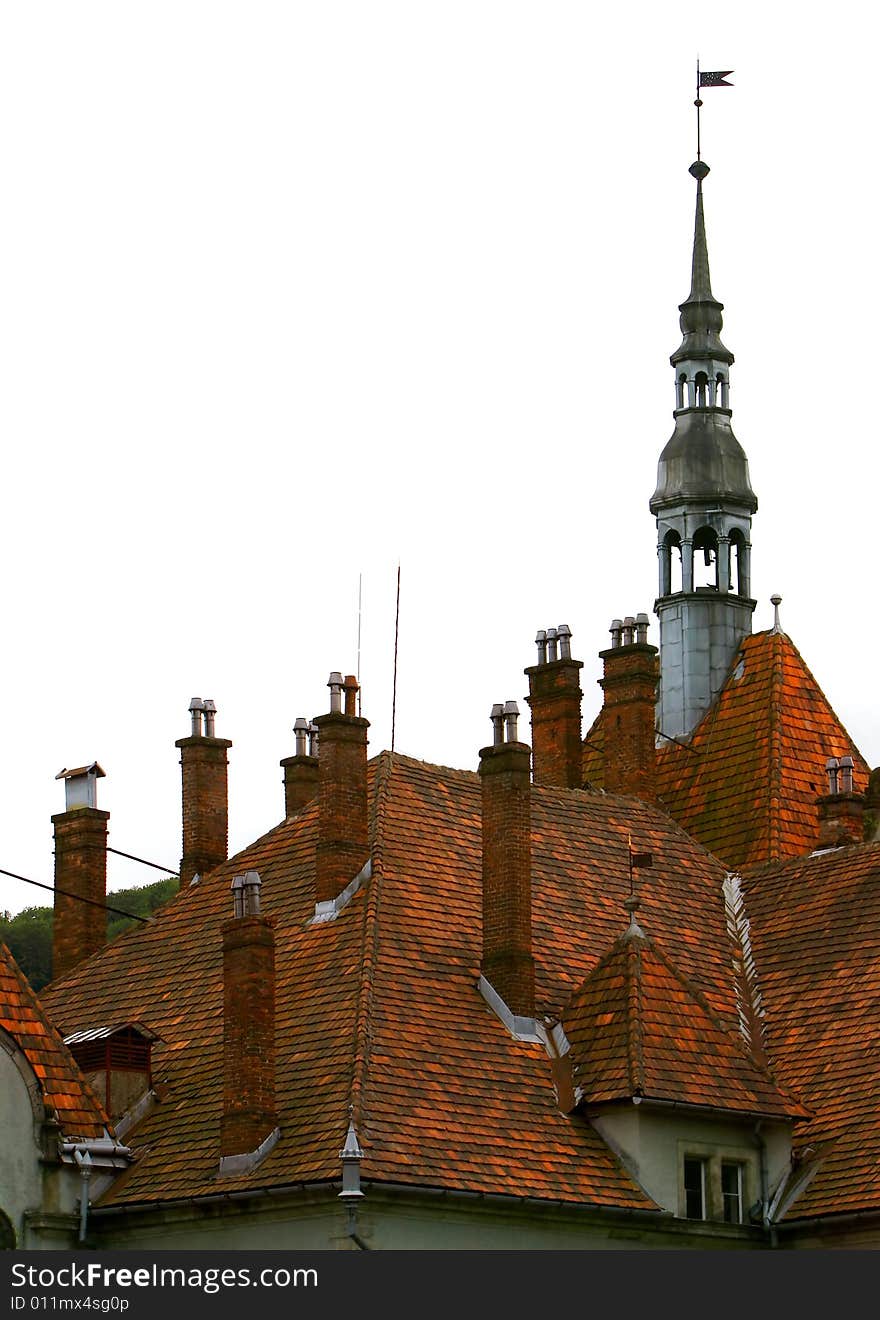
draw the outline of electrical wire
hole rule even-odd
[[[23,876],[0,868],[0,874],[73,899],[92,906],[99,907],[113,913],[147,924],[154,920],[152,916],[145,917],[141,915],[128,912],[106,903],[86,898],[80,895]]]

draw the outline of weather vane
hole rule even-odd
[[[705,87],[731,87],[735,85],[725,80],[735,71],[731,70],[717,71],[705,71],[701,72],[698,59],[697,64],[697,95],[694,103],[697,111],[697,161],[701,161],[700,118],[700,111],[703,104],[700,94],[701,89]]]

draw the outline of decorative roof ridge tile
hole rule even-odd
[[[625,969],[629,983],[627,998],[627,1059],[630,1085],[633,1096],[641,1096],[644,1092],[646,1083],[644,1061],[642,975],[642,949],[650,946],[648,937],[643,934],[638,939],[630,939],[628,932],[616,942],[626,948]]]

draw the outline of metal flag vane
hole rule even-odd
[[[697,95],[694,103],[697,113],[697,161],[701,161],[700,115],[700,111],[703,104],[700,94],[701,89],[705,87],[731,87],[735,85],[725,80],[735,71],[731,70],[713,71],[701,71],[698,59],[697,64]]]

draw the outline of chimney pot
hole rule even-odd
[[[309,743],[309,755],[317,757],[319,753],[319,730],[317,725],[313,720],[308,725]]]
[[[212,738],[215,736],[215,717],[217,708],[215,702],[210,699],[205,699],[203,704],[205,727],[205,736]]]
[[[633,616],[626,616],[623,621],[622,638],[622,645],[628,646],[633,644],[634,638],[635,620]]]
[[[854,762],[852,756],[846,756],[840,759],[840,791],[843,793],[851,794],[854,788],[853,781]]]
[[[836,795],[838,792],[838,771],[839,763],[837,757],[830,757],[826,762],[826,770],[829,786],[828,790],[830,795]]]
[[[538,665],[544,665],[547,661],[547,645],[546,647],[547,635],[546,630],[540,629],[537,633],[535,641],[536,641],[538,655],[537,660]]]
[[[307,741],[309,729],[308,721],[303,717],[297,717],[293,729],[295,736],[295,755],[302,756],[307,754]]]
[[[331,696],[330,713],[342,713],[342,692],[344,684],[342,674],[338,671],[332,671],[328,682],[331,692]]]
[[[618,617],[612,620],[610,631],[612,648],[618,648],[621,644],[621,639],[622,621]]]
[[[197,697],[193,697],[189,705],[192,723],[191,736],[198,737],[202,735],[202,714],[204,710],[204,704],[201,698]]]
[[[505,725],[505,739],[508,743],[518,741],[517,725],[519,713],[518,706],[515,701],[511,700],[504,703],[503,710],[503,714]]]
[[[560,656],[561,659],[571,659],[571,630],[567,624],[561,624],[557,630],[557,635],[559,640]]]
[[[554,662],[558,659],[557,642],[558,635],[556,628],[551,628],[547,630],[547,646],[548,662]]]
[[[641,645],[647,644],[647,638],[649,623],[648,615],[645,613],[639,613],[636,617],[637,642]]]
[[[493,745],[498,746],[504,743],[504,706],[500,703],[495,703],[492,707],[490,717],[493,728]]]
[[[344,681],[345,703],[345,709],[344,713],[349,716],[354,716],[357,714],[356,705],[359,686],[356,676],[352,675],[347,675]]]

